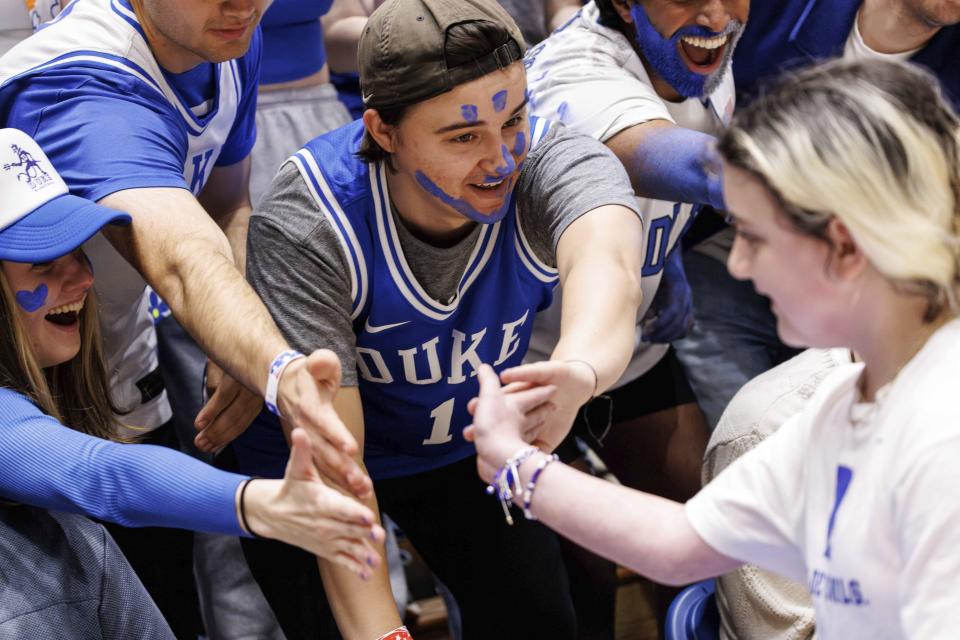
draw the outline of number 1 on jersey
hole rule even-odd
[[[444,444],[449,442],[453,439],[450,430],[455,401],[455,398],[451,398],[432,410],[430,416],[433,420],[432,430],[429,438],[423,440],[422,445],[431,445]]]

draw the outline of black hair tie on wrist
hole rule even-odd
[[[257,478],[248,478],[244,483],[240,493],[239,504],[239,509],[241,524],[246,533],[247,533],[254,538],[261,538],[263,537],[253,531],[248,522],[245,511],[245,493],[249,484]]]

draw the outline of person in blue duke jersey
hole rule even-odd
[[[310,443],[302,431],[295,432],[292,454],[283,480],[257,480],[221,471],[167,448],[118,442],[118,411],[110,395],[104,361],[92,267],[81,245],[105,226],[130,224],[131,216],[72,195],[41,149],[23,131],[0,128],[0,148],[5,152],[0,168],[0,459],[1,554],[4,571],[17,567],[16,577],[0,581],[0,635],[7,637],[47,637],[64,623],[74,627],[65,633],[94,637],[87,624],[103,632],[126,621],[140,630],[108,637],[170,637],[170,630],[147,598],[129,612],[91,609],[78,598],[90,595],[88,576],[97,576],[96,564],[114,567],[108,579],[130,572],[111,543],[96,543],[96,528],[72,518],[50,518],[25,506],[82,514],[133,527],[164,526],[234,535],[260,535],[281,539],[344,563],[363,577],[378,563],[371,541],[383,538],[370,510],[324,484],[316,475],[310,457]],[[15,544],[16,536],[32,527],[59,535],[77,552],[74,561],[60,555],[65,549],[50,545],[52,537]],[[109,600],[117,585],[104,584],[104,608],[125,606],[122,599]],[[98,557],[82,550],[93,544],[110,557]],[[144,591],[134,578],[128,577],[131,592]],[[50,568],[59,561],[55,573],[64,579],[51,583]],[[164,561],[166,549],[154,547],[151,552]],[[83,545],[80,536],[93,541]]]
[[[577,407],[620,377],[631,350],[640,292],[638,278],[644,231],[623,166],[600,143],[527,115],[522,35],[507,13],[492,0],[390,0],[371,15],[360,44],[361,85],[367,109],[362,120],[312,140],[285,164],[252,218],[246,273],[289,339],[304,352],[323,345],[338,351],[343,363],[343,383],[335,408],[364,445],[364,463],[375,480],[378,505],[403,529],[439,579],[450,588],[461,610],[464,637],[574,637],[575,623],[556,538],[534,523],[506,524],[498,506],[486,498],[474,474],[474,449],[459,435],[470,420],[466,405],[476,391],[476,371],[482,362],[494,363],[507,379],[558,388],[563,401],[530,424],[529,437],[554,448],[568,431]],[[359,588],[325,562],[318,572],[305,556],[244,542],[246,556],[267,555],[275,561],[249,563],[262,587],[273,580],[254,566],[265,566],[297,588],[266,593],[289,639],[322,635],[325,626],[315,615],[320,577],[343,637],[376,638],[400,624],[383,571]],[[265,413],[232,444],[243,469],[269,478],[280,473],[286,446],[277,420]],[[569,321],[551,361],[520,368],[535,313],[549,303],[558,280],[566,284],[564,311]],[[490,615],[504,601],[525,603],[513,616]]]
[[[51,22],[0,58],[0,120],[33,135],[48,153],[71,190],[84,197],[129,212],[136,223],[124,229],[104,231],[86,245],[97,274],[113,397],[129,423],[145,428],[154,442],[176,446],[176,436],[158,364],[152,322],[139,309],[146,282],[168,303],[177,319],[212,359],[232,375],[221,379],[197,425],[250,421],[260,409],[267,393],[270,405],[305,427],[312,440],[315,463],[339,483],[362,495],[369,491],[369,480],[351,459],[358,445],[330,408],[338,366],[331,353],[319,353],[285,367],[272,365],[290,349],[236,265],[243,265],[249,202],[247,194],[249,156],[255,137],[254,113],[261,40],[258,24],[267,0],[239,0],[222,3],[159,0],[87,0],[71,3]],[[189,589],[160,589],[175,598]],[[163,607],[164,612],[186,610],[180,603]],[[138,545],[149,562],[151,545]],[[187,559],[183,578],[193,584]],[[219,380],[218,367],[210,367],[210,379]],[[189,554],[189,538],[176,544]],[[199,390],[201,363],[193,387]]]

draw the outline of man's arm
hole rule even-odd
[[[241,273],[245,273],[247,235],[252,207],[249,195],[249,182],[251,161],[249,156],[243,160],[232,165],[214,167],[206,184],[198,197],[199,203],[225,234],[234,258],[234,263]]]
[[[580,406],[615,383],[624,371],[634,350],[636,319],[642,297],[640,287],[640,264],[642,253],[642,223],[634,211],[620,205],[607,205],[588,212],[569,225],[561,237],[557,251],[561,286],[563,290],[560,337],[549,361],[523,365],[502,372],[504,383],[519,382],[556,385],[558,391],[552,400],[555,409],[533,441],[546,450],[555,449],[566,435]]]
[[[668,201],[711,205],[720,210],[725,208],[722,189],[722,182],[718,167],[712,167],[708,161],[710,151],[716,140],[712,135],[680,127],[666,120],[654,119],[625,128],[604,142],[621,161],[626,169],[635,191],[639,196]]]
[[[562,235],[557,250],[557,258],[563,292],[560,339],[550,359],[555,360],[584,359],[595,369],[597,393],[601,392],[617,381],[628,363],[634,347],[637,312],[641,301],[640,282],[643,230],[641,221],[633,210],[618,205],[609,205],[589,212],[572,223]]]
[[[552,129],[528,157],[518,188],[523,231],[543,263],[556,263],[563,292],[560,333],[550,361],[524,365],[503,372],[502,381],[555,385],[558,391],[554,400],[557,409],[538,436],[542,445],[551,449],[560,443],[572,423],[577,409],[593,395],[600,393],[619,379],[634,349],[637,315],[641,299],[640,278],[644,236],[643,223],[634,208],[635,200],[629,180],[617,158],[598,141],[561,127]]]
[[[372,640],[402,625],[391,590],[387,564],[383,562],[373,570],[370,579],[366,581],[359,580],[355,573],[328,560],[318,559],[321,575],[326,593],[341,633],[346,640]],[[356,460],[362,465],[362,455],[364,428],[361,400],[358,387],[341,387],[333,403],[334,408],[344,423],[360,444],[361,451]],[[379,514],[376,497],[372,495],[362,502],[372,509],[375,514]],[[386,558],[383,543],[374,547],[381,557]]]
[[[131,225],[104,231],[109,240],[169,305],[174,315],[210,357],[249,389],[265,395],[268,371],[274,356],[288,347],[262,303],[236,268],[227,238],[188,190],[169,188],[143,188],[117,191],[101,199],[100,204],[128,212],[134,218]],[[352,459],[358,449],[355,440],[339,420],[331,419],[330,403],[335,390],[312,376],[304,358],[290,363],[281,379],[278,392],[278,405],[282,413],[295,423],[323,436],[318,455],[327,454],[326,463],[336,460],[336,467],[322,467],[336,480],[361,495],[369,492],[370,482]]]
[[[545,468],[538,478],[532,505],[532,513],[546,525],[578,544],[661,583],[679,585],[728,572],[740,566],[741,562],[726,556],[709,546],[692,525],[682,504],[613,484],[577,471],[558,462]],[[476,443],[480,476],[488,482],[507,459],[525,446],[522,437],[525,392],[505,394],[491,368],[485,364],[479,372],[480,394],[474,409],[474,423],[463,435]],[[539,453],[523,463],[520,469],[521,485],[525,486],[545,455]],[[515,503],[523,500],[518,492]]]
[[[198,199],[199,203],[223,231],[230,245],[235,265],[241,274],[245,273],[247,236],[252,209],[248,190],[251,161],[249,155],[243,160],[228,166],[215,166]],[[246,429],[263,407],[263,398],[258,394],[249,390],[230,376],[226,376],[217,364],[208,360],[205,378],[209,399],[195,418],[195,426],[200,432],[212,425],[215,431],[220,430],[222,425],[234,425],[238,428]],[[197,435],[196,444],[202,450],[211,450],[203,435]]]

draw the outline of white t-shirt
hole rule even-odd
[[[858,60],[881,59],[895,61],[907,61],[923,47],[904,52],[896,53],[884,53],[878,52],[869,47],[864,41],[858,25],[860,17],[859,11],[845,45],[843,59],[848,60]]]
[[[601,25],[597,6],[590,1],[570,23],[529,52],[526,58],[530,110],[535,115],[558,121],[604,142],[625,129],[653,120],[666,120],[682,127],[717,135],[733,112],[735,93],[732,74],[728,72],[709,100],[689,99],[676,103],[666,101],[658,96],[640,58],[627,38],[617,31]],[[694,206],[645,198],[637,198],[648,239],[644,247],[644,268],[649,274],[641,278],[643,301],[639,310],[634,354],[625,372],[613,388],[619,387],[637,378],[654,366],[667,351],[668,346],[642,343],[639,322],[648,310],[661,279],[663,259],[678,241],[690,218]],[[560,334],[561,293],[558,289],[551,307],[537,315],[527,359],[531,361],[548,360]]]
[[[143,403],[144,390],[156,387],[148,382],[152,372],[158,371],[157,342],[155,328],[148,310],[148,302],[144,294],[146,285],[142,277],[113,247],[99,232],[84,244],[84,249],[93,264],[95,279],[94,287],[100,304],[100,320],[111,390],[115,404],[121,409],[131,412],[118,418],[121,423],[142,429],[151,430],[171,419],[172,413],[165,390]]]
[[[960,408],[955,388],[960,377],[960,319],[941,328],[880,394],[871,408],[859,407],[857,384],[863,364],[842,365],[824,381],[804,411],[726,469],[686,505],[687,516],[695,530],[712,547],[725,555],[766,568],[809,585],[816,613],[818,634],[824,638],[955,638],[960,628],[960,591],[956,583],[960,568]]]

